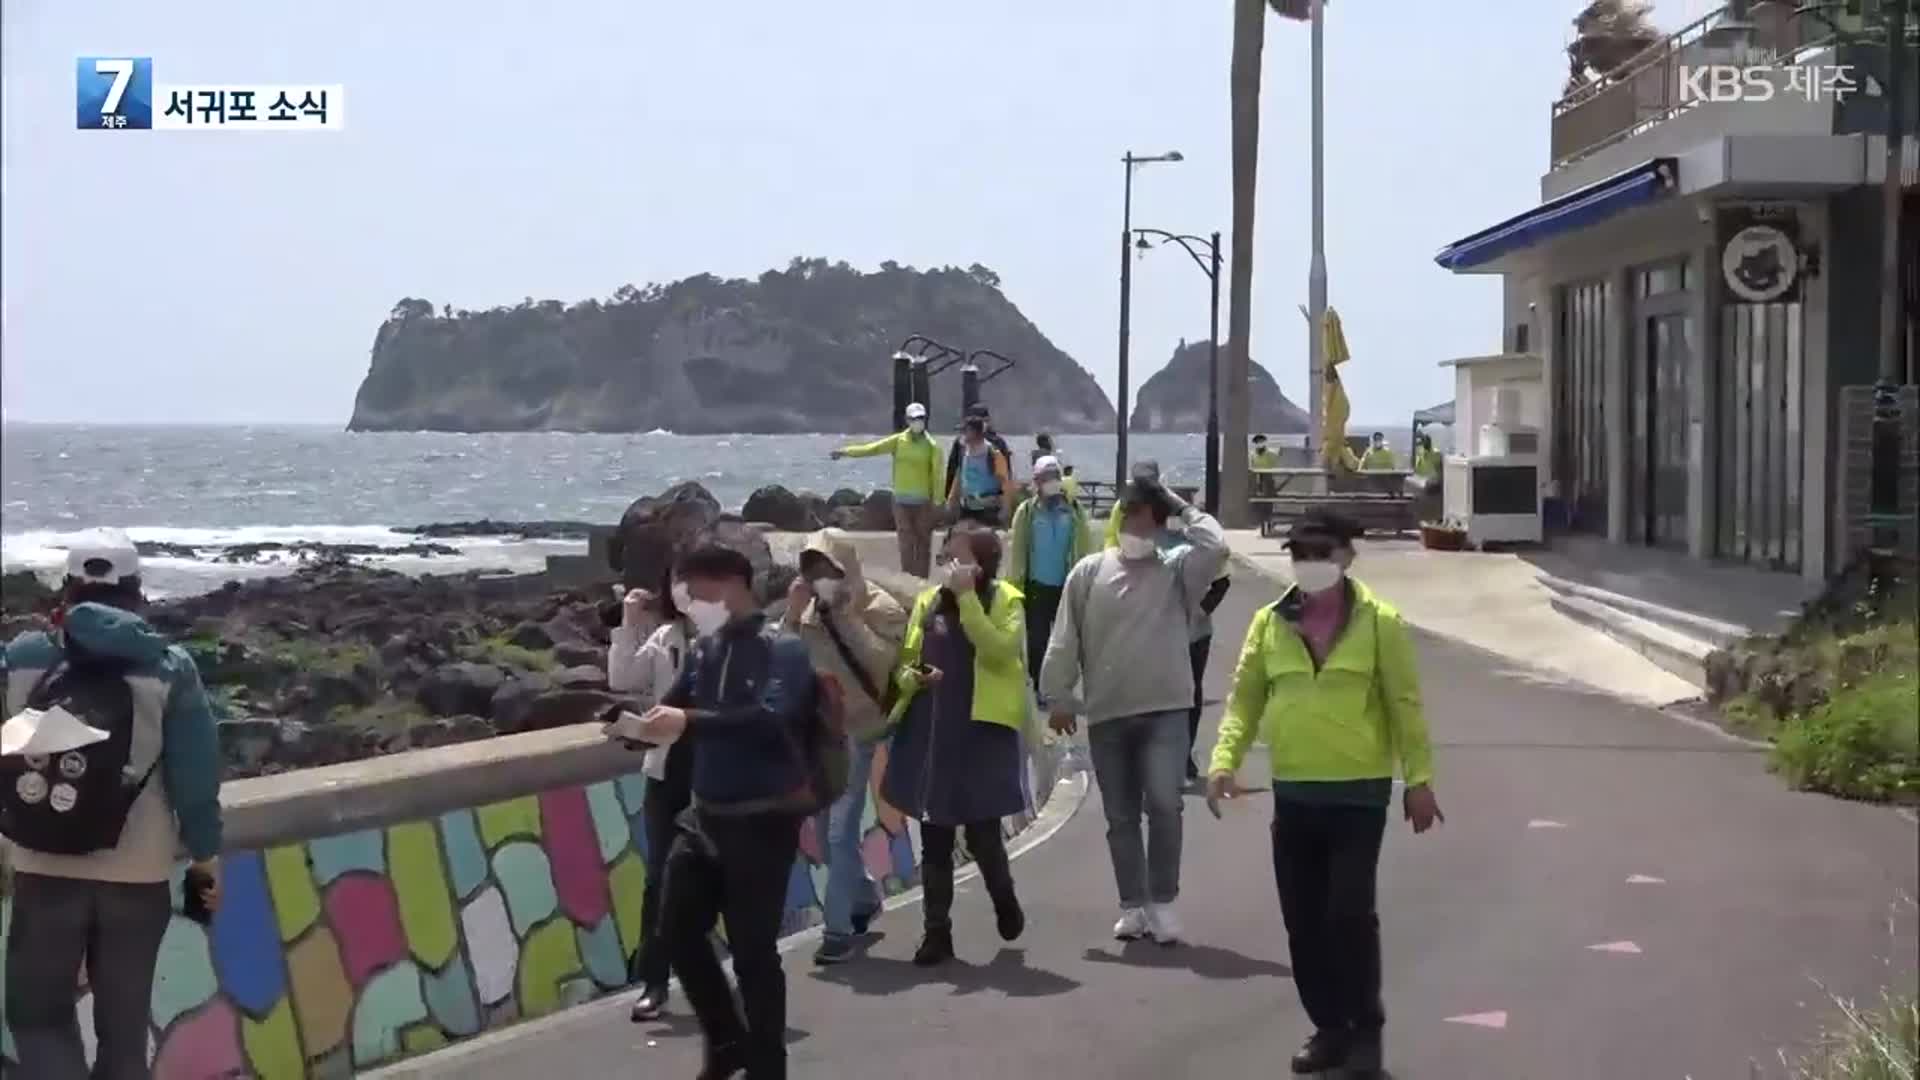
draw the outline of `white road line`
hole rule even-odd
[[[1446,1018],[1445,1022],[1498,1030],[1505,1030],[1509,1015],[1505,1010],[1489,1012],[1463,1015]]]

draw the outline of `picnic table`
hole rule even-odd
[[[1415,503],[1408,486],[1410,471],[1399,469],[1371,469],[1348,473],[1313,467],[1252,468],[1253,490],[1250,500],[1263,536],[1272,536],[1284,525],[1318,508],[1334,509],[1352,518],[1367,531],[1402,533],[1415,530],[1418,525]]]

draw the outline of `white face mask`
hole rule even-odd
[[[844,594],[844,582],[838,579],[828,578],[822,578],[811,583],[812,591],[821,603],[831,606]]]
[[[1060,494],[1062,487],[1061,481],[1057,480],[1045,480],[1040,483],[1039,488],[1040,494],[1044,497],[1052,497]]]
[[[691,600],[684,610],[698,634],[703,636],[714,633],[728,622],[730,614],[725,604],[717,601]]]
[[[914,419],[909,421],[908,425],[909,431],[915,434],[925,433],[926,427],[926,421],[922,419]]]
[[[1319,593],[1340,586],[1346,572],[1338,563],[1322,560],[1294,561],[1292,567],[1294,577],[1300,588],[1307,593]]]
[[[693,602],[689,587],[683,582],[676,581],[671,584],[671,595],[675,610],[686,614]]]
[[[1153,538],[1123,533],[1118,539],[1118,547],[1123,558],[1130,560],[1144,560],[1157,554],[1158,546]]]

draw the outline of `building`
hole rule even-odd
[[[1720,8],[1553,105],[1550,160],[1537,206],[1450,244],[1435,261],[1455,272],[1504,275],[1503,351],[1539,353],[1547,359],[1548,428],[1541,447],[1548,490],[1566,505],[1573,527],[1622,543],[1674,549],[1702,559],[1734,560],[1822,579],[1859,547],[1866,504],[1866,425],[1878,366],[1880,266],[1884,229],[1885,101],[1877,80],[1887,56],[1880,45],[1845,40],[1870,16],[1839,14],[1837,28],[1794,13],[1791,2],[1758,0]],[[1906,358],[1914,356],[1917,140],[1904,137]],[[1914,378],[1907,360],[1903,509],[1916,506]],[[1915,130],[1917,72],[1909,49],[1905,127]]]

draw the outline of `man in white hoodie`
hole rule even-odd
[[[1190,628],[1202,614],[1201,605],[1228,555],[1220,524],[1142,472],[1126,490],[1117,545],[1084,558],[1070,572],[1042,666],[1040,694],[1051,710],[1050,726],[1063,735],[1076,731],[1076,711],[1087,717],[1090,754],[1108,825],[1108,841],[1122,913],[1113,934],[1124,941],[1148,937],[1170,946],[1185,934],[1172,906],[1178,895],[1183,834],[1182,793],[1189,753],[1187,718],[1195,688],[1189,653]],[[1159,538],[1168,527],[1184,533],[1185,543],[1164,551]],[[1148,823],[1144,845],[1140,826],[1143,809]]]

